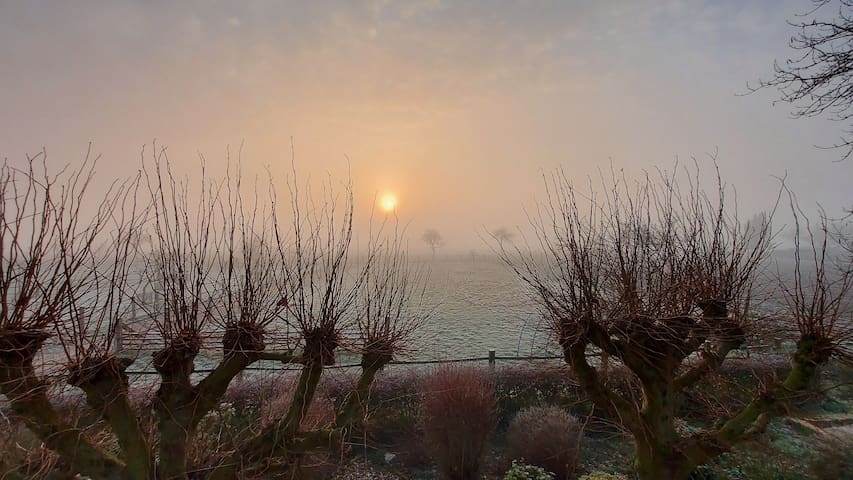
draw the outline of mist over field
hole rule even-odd
[[[853,103],[853,0],[256,0],[0,1],[0,479],[69,480],[804,480],[849,479],[853,468]]]
[[[819,203],[834,217],[848,201],[852,162],[836,163],[836,151],[813,148],[835,143],[841,125],[821,117],[797,122],[770,89],[746,96],[747,86],[769,76],[773,60],[788,58],[786,43],[795,30],[785,23],[803,10],[802,1],[711,2],[707,1],[522,2],[366,1],[348,2],[131,2],[3,2],[0,6],[0,62],[3,72],[0,100],[0,155],[16,167],[45,147],[50,166],[80,163],[91,141],[93,154],[100,154],[99,186],[138,170],[142,148],[166,147],[177,171],[197,176],[202,153],[209,172],[223,173],[229,148],[232,163],[239,152],[246,175],[266,178],[266,167],[282,185],[294,159],[302,179],[321,183],[329,173],[337,183],[353,177],[360,219],[368,217],[375,197],[392,191],[398,198],[396,213],[417,239],[426,228],[441,232],[445,252],[487,251],[480,237],[483,231],[527,225],[524,211],[542,200],[542,176],[560,165],[577,184],[596,183],[613,168],[635,178],[647,171],[698,162],[708,180],[713,179],[712,154],[726,183],[737,188],[740,211],[745,218],[773,207],[781,176],[809,210]],[[428,251],[420,240],[411,247]]]

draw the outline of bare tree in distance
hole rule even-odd
[[[598,410],[621,423],[636,442],[636,470],[641,480],[663,479],[686,480],[701,465],[762,432],[771,419],[789,412],[787,404],[806,393],[819,368],[833,356],[849,359],[849,344],[852,328],[848,296],[850,284],[849,264],[830,275],[825,221],[820,227],[823,237],[810,232],[802,249],[817,260],[813,273],[801,271],[798,253],[795,281],[782,289],[788,307],[787,316],[776,320],[755,310],[755,304],[767,293],[759,290],[770,282],[759,281],[770,251],[770,217],[755,217],[761,225],[740,222],[729,191],[717,175],[717,191],[703,192],[698,172],[676,168],[673,173],[659,172],[632,183],[614,173],[599,192],[579,192],[561,170],[546,181],[547,199],[530,217],[535,234],[530,245],[498,249],[503,259],[531,289],[581,387]],[[785,379],[764,379],[753,396],[718,422],[694,433],[676,429],[680,400],[700,382],[721,369],[729,354],[753,339],[773,333],[782,327],[798,341]],[[589,360],[599,353],[608,355],[638,386],[638,396],[621,394],[608,383],[604,365]]]
[[[425,230],[421,238],[427,245],[431,250],[433,256],[434,258],[437,248],[438,248],[444,245],[444,241],[441,235],[437,230],[431,228],[426,230]]]
[[[829,147],[843,149],[842,159],[846,159],[853,155],[853,127],[850,123],[853,116],[853,31],[853,0],[812,0],[813,8],[802,16],[808,19],[788,23],[799,31],[789,41],[789,46],[795,53],[794,57],[783,62],[774,62],[774,76],[766,80],[760,80],[757,86],[747,86],[751,92],[769,87],[776,88],[780,92],[781,100],[794,106],[793,115],[797,117],[816,117],[826,114],[829,118],[846,124],[839,142]],[[837,12],[830,11],[833,6],[837,6]]]
[[[515,235],[514,233],[505,227],[500,227],[490,233],[491,237],[496,241],[497,241],[499,246],[501,246],[505,243],[511,243]]]

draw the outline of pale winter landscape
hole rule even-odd
[[[853,0],[534,2],[527,1],[179,2],[0,2],[0,194],[0,479],[218,480],[223,479],[659,480],[772,480],[853,479],[853,198],[849,195],[853,161]]]

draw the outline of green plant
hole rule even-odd
[[[592,472],[582,476],[577,479],[580,480],[627,480],[627,477],[623,475],[607,473],[605,472]]]
[[[522,459],[528,464],[537,466],[554,473],[556,479],[565,480],[573,477],[577,466],[583,427],[577,419],[559,407],[549,406],[547,407],[531,407],[520,411],[511,423],[507,434],[511,459]]]
[[[529,465],[513,460],[511,468],[507,472],[503,480],[553,480],[554,476],[549,472],[542,468],[534,465]]]

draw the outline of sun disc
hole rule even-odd
[[[380,199],[379,203],[381,208],[386,212],[391,212],[395,210],[397,205],[397,199],[395,195],[391,193],[385,193]]]

